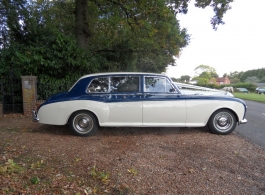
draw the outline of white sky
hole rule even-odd
[[[245,71],[265,67],[265,0],[236,0],[231,4],[232,8],[224,16],[223,21],[226,23],[223,25],[219,25],[217,31],[213,30],[209,19],[214,15],[211,7],[205,9],[195,8],[194,3],[190,3],[188,14],[178,16],[181,27],[187,28],[188,32],[191,36],[190,44],[182,51],[180,56],[176,61],[177,66],[167,68],[167,76],[178,78],[183,75],[188,75],[192,77],[195,75],[194,69],[201,64],[208,65],[215,68],[219,77],[222,77],[224,73],[228,73],[236,71]]]

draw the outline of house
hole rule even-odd
[[[230,81],[228,77],[226,76],[227,77],[217,78],[216,79],[216,83],[219,85],[226,84],[230,84]]]

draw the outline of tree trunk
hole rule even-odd
[[[75,14],[76,18],[75,29],[76,27],[76,38],[78,46],[82,48],[88,48],[89,44],[89,38],[91,35],[89,30],[88,15],[88,0],[76,0]]]

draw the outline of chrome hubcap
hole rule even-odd
[[[78,125],[82,128],[86,128],[89,124],[89,120],[86,119],[88,118],[82,118],[84,119],[79,120]]]
[[[77,131],[81,133],[86,133],[92,130],[93,126],[93,120],[89,115],[85,114],[80,114],[76,116],[73,121],[73,124],[76,130]]]
[[[229,131],[233,125],[234,121],[233,117],[229,113],[225,112],[221,112],[217,114],[214,118],[214,126],[218,129],[223,132]]]
[[[218,120],[218,124],[221,126],[225,126],[227,123],[227,118],[222,116],[222,118],[221,116]]]

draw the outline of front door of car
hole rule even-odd
[[[144,79],[144,85],[143,108],[143,125],[146,126],[185,126],[186,118],[186,104],[185,100],[182,95],[177,92],[171,84],[169,80],[165,77],[145,76]]]
[[[110,77],[109,85],[110,93],[106,96],[106,101],[108,108],[108,114],[107,125],[112,126],[142,126],[142,98],[141,87],[140,83],[141,79],[140,76],[128,76],[114,76]]]

